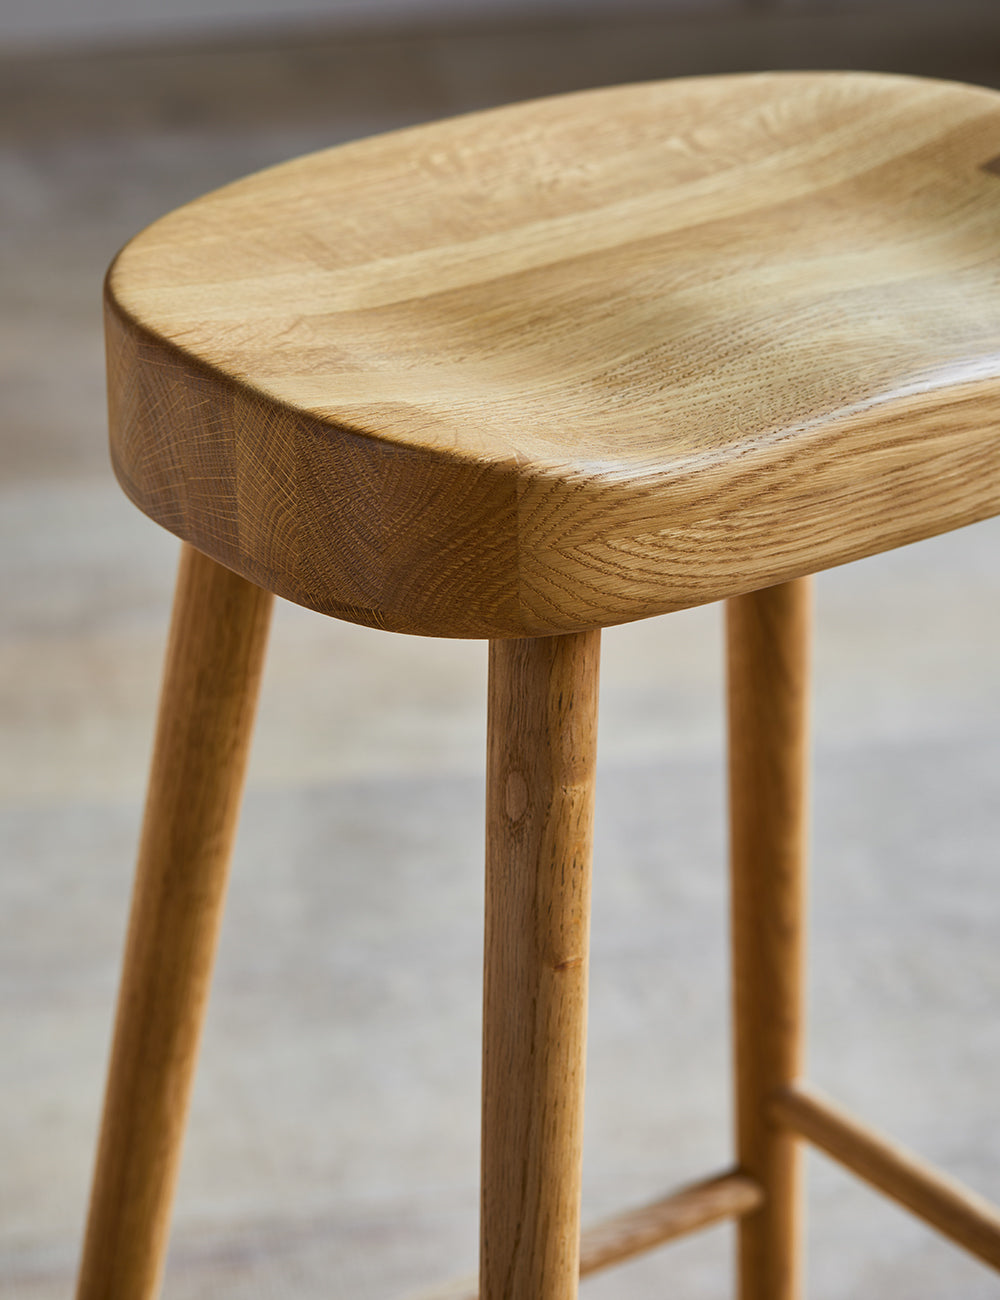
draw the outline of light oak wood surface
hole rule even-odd
[[[590,629],[750,591],[1000,512],[1000,96],[979,88],[870,74],[770,74],[684,80],[589,92],[489,111],[325,151],[252,176],[165,216],[125,248],[108,275],[107,305],[113,458],[124,488],[157,521],[259,584],[300,603],[359,622],[431,635],[509,637]]]
[[[565,636],[491,643],[489,684],[483,1046],[482,1161],[480,1292],[483,1300],[575,1300],[580,1269],[580,1209],[593,817],[600,631]]]
[[[169,1220],[219,928],[272,605],[272,596],[187,546],[182,553],[149,790],[132,905],[100,1140],[76,1300],[151,1300],[158,1295],[169,1231]]]
[[[588,1227],[581,1235],[579,1271],[582,1278],[699,1230],[729,1219],[737,1219],[759,1208],[764,1197],[760,1186],[746,1175],[730,1171],[685,1186],[649,1204],[628,1210]],[[473,1277],[464,1277],[422,1292],[411,1300],[479,1300],[478,1280]]]
[[[800,1082],[775,1093],[768,1108],[773,1121],[804,1137],[859,1176],[996,1270],[1000,1271],[1000,1208],[859,1120],[811,1086]]]
[[[627,1211],[588,1229],[582,1236],[580,1270],[581,1277],[618,1263],[670,1241],[728,1219],[738,1219],[759,1208],[763,1199],[762,1188],[751,1178],[737,1172],[729,1172],[688,1185],[670,1195],[639,1209]]]
[[[796,1134],[775,1121],[768,1108],[773,1093],[796,1081],[803,1067],[804,1008],[805,874],[807,832],[809,651],[811,627],[811,579],[805,578],[728,601],[727,610],[735,1098],[737,1165],[759,1183],[765,1193],[762,1208],[741,1220],[739,1254],[740,1300],[799,1300],[802,1294],[802,1161]]]

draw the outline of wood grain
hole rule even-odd
[[[490,647],[485,943],[480,1290],[484,1300],[575,1300],[580,1267],[580,1197],[593,809],[600,632],[494,643]]]
[[[582,1232],[580,1251],[580,1274],[581,1278],[721,1221],[742,1216],[758,1208],[763,1200],[762,1190],[751,1178],[736,1172],[728,1172],[690,1184],[652,1203],[628,1210],[593,1225]],[[472,1277],[457,1279],[422,1292],[412,1300],[479,1300],[478,1281]]]
[[[76,1300],[151,1300],[158,1294],[168,1237],[170,1212],[220,921],[269,622],[272,596],[187,546],[182,554],[127,942],[101,1134]]]
[[[867,1126],[809,1085],[800,1083],[774,1094],[769,1107],[773,1120],[806,1139],[993,1268],[1000,1271],[1000,1209],[896,1143]]]
[[[745,1174],[730,1172],[691,1184],[649,1205],[622,1213],[585,1231],[581,1243],[581,1276],[585,1276],[676,1239],[725,1220],[742,1217],[759,1208],[763,1200],[763,1192],[759,1184]]]
[[[809,578],[798,580],[727,602],[735,1098],[738,1165],[764,1189],[764,1205],[740,1223],[740,1300],[798,1300],[802,1286],[802,1219],[801,1154],[795,1134],[774,1122],[767,1106],[774,1093],[797,1079],[803,1064],[804,996],[805,865],[807,824],[808,694],[811,599]]]
[[[871,74],[770,74],[685,80],[587,92],[482,113],[317,153],[228,186],[160,220],[125,249],[110,271],[106,295],[113,460],[126,492],[159,522],[258,583],[295,601],[362,623],[433,635],[511,637],[590,629],[742,593],[947,530],[1000,511],[1000,181],[988,169],[1000,152],[1000,96],[984,89]]]

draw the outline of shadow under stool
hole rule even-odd
[[[490,641],[480,1285],[482,1300],[571,1300],[584,1273],[724,1217],[739,1220],[742,1300],[793,1300],[801,1294],[801,1147],[808,1140],[1000,1270],[1000,1213],[846,1113],[802,1080],[809,573],[1000,514],[1000,95],[972,87],[863,73],[706,78],[595,91],[485,112],[320,152],[236,182],[161,219],[126,247],[109,272],[106,295],[112,452],[117,476],[135,504],[184,542],[78,1298],[144,1300],[156,1295],[274,593],[339,618],[393,631]],[[579,1235],[591,839],[600,629],[723,598],[728,611],[736,1147],[733,1168]]]

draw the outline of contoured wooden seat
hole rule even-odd
[[[707,78],[596,91],[480,113],[314,154],[234,183],[158,221],[124,249],[107,279],[113,451],[120,482],[140,507],[182,538],[271,591],[330,614],[399,631],[470,637],[530,636],[605,626],[745,592],[967,523],[1000,509],[1000,99],[987,90],[887,76],[821,74]]]

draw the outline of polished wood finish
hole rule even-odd
[[[775,1093],[768,1108],[773,1120],[817,1146],[827,1154],[993,1268],[1000,1271],[1000,1209],[901,1146],[860,1121],[809,1085],[801,1083]]]
[[[619,87],[521,104],[355,143],[285,164],[219,190],[158,221],[124,250],[108,275],[107,306],[113,459],[126,492],[157,521],[270,590],[330,614],[390,629],[445,636],[518,637],[594,628],[751,591],[1000,512],[1000,178],[1000,95],[984,89],[872,74],[766,74]]]
[[[763,1200],[763,1191],[751,1178],[737,1172],[728,1172],[686,1186],[650,1204],[629,1210],[591,1226],[582,1232],[580,1252],[580,1274],[581,1278],[655,1248],[667,1242],[730,1218],[738,1218],[760,1207]],[[480,1300],[476,1278],[462,1278],[424,1292],[416,1300]]]
[[[740,1300],[800,1300],[803,1134],[994,1263],[996,1213],[798,1086],[802,1057],[809,573],[1000,512],[1000,95],[983,89],[871,74],[764,74],[615,88],[499,109],[329,150],[245,179],[163,218],[124,249],[108,274],[106,301],[112,456],[123,487],[147,513],[206,554],[185,554],[79,1300],[149,1300],[156,1290],[267,625],[268,591],[358,623],[430,635],[490,638],[481,1245],[481,1300],[575,1300],[579,1275],[719,1218],[740,1217]],[[738,1169],[592,1231],[582,1258],[579,1225],[590,876],[600,628],[724,597],[728,602],[733,971]]]
[[[489,678],[480,1287],[483,1300],[572,1300],[577,1294],[591,860],[600,632],[498,642],[491,644]]]
[[[770,1096],[796,1079],[802,1069],[804,1004],[803,984],[810,612],[810,579],[801,579],[727,602],[735,1086],[738,1165],[764,1188],[765,1206],[740,1222],[740,1300],[797,1300],[801,1293],[801,1159],[795,1134],[775,1123],[767,1108]]]
[[[654,1248],[662,1244],[728,1219],[743,1217],[761,1206],[764,1198],[763,1189],[751,1178],[738,1172],[728,1172],[687,1186],[651,1204],[624,1213],[592,1227],[584,1232],[581,1243],[580,1276],[585,1276]]]
[[[116,1027],[77,1300],[152,1300],[158,1293],[168,1237],[169,1217],[221,914],[272,603],[271,596],[187,546],[181,560],[118,1007]]]

